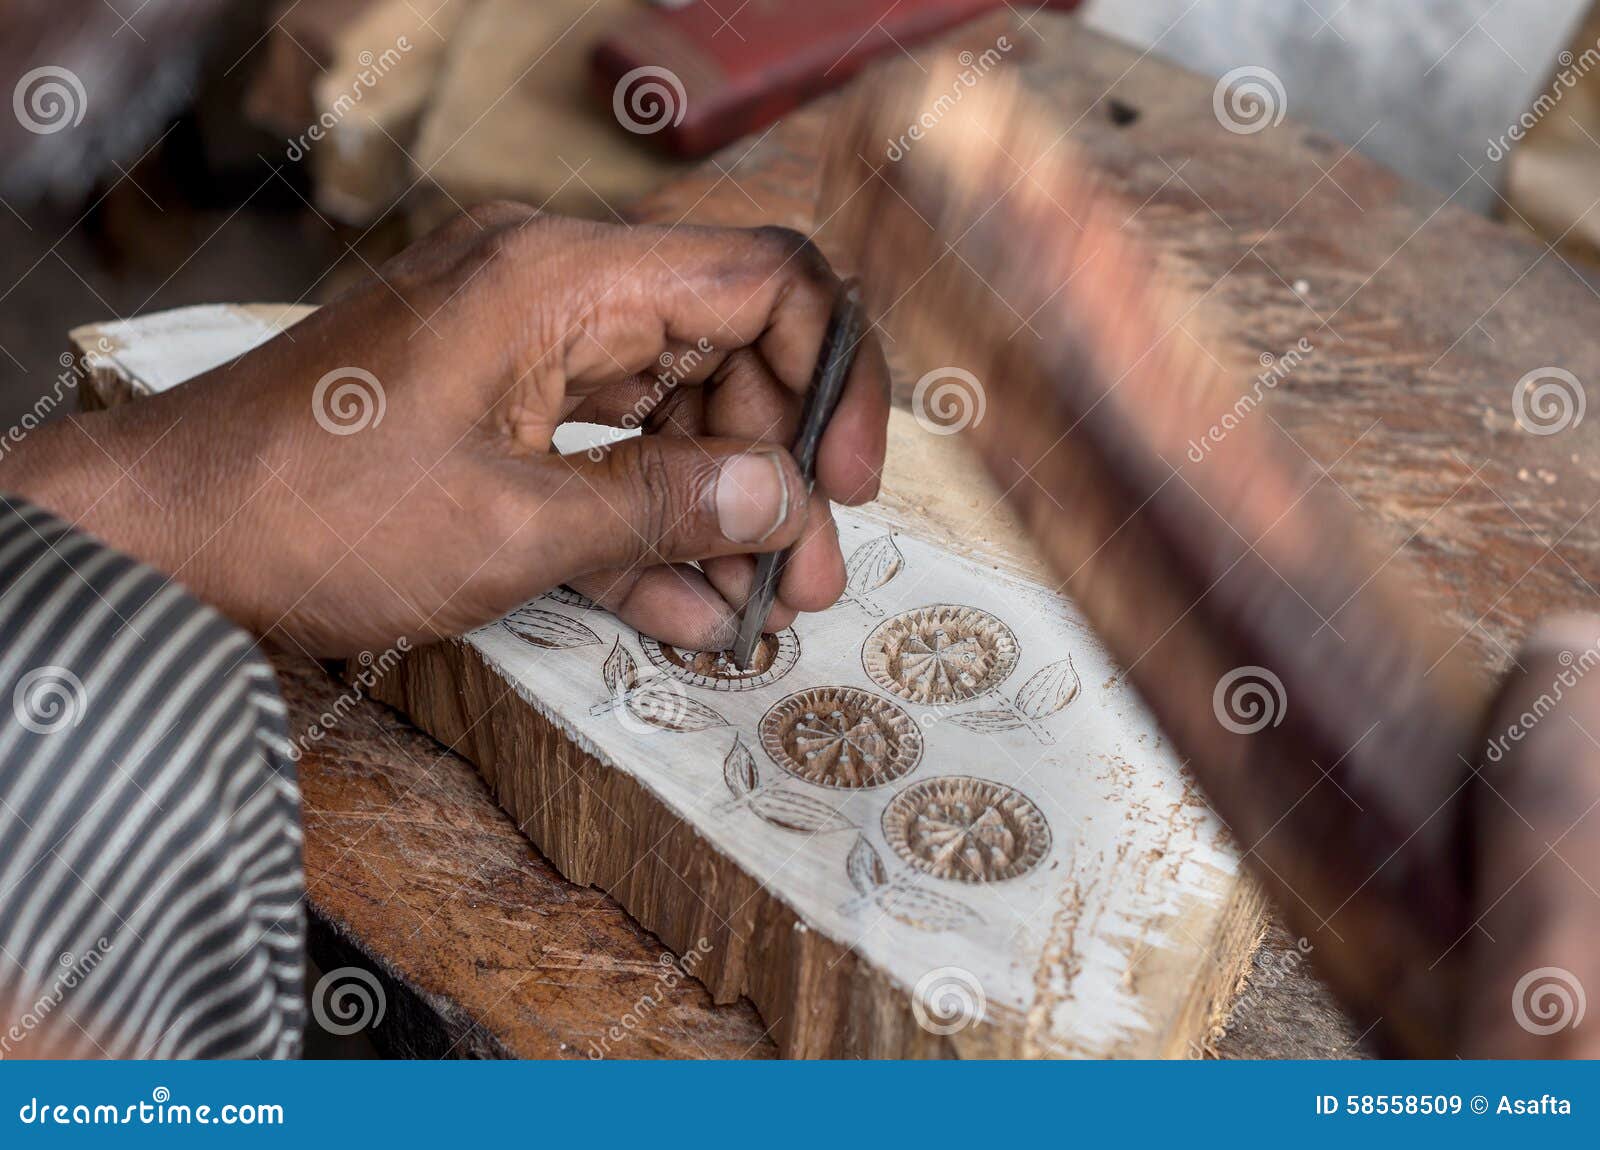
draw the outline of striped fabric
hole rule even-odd
[[[36,507],[0,495],[0,1056],[279,1057],[297,1055],[302,1031],[304,930],[299,799],[286,732],[286,715],[273,673],[245,633],[170,581]]]

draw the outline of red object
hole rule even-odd
[[[1002,0],[697,0],[677,9],[646,7],[594,48],[592,63],[599,93],[625,129],[653,139],[671,153],[692,158],[703,156],[747,133],[764,128],[804,101],[842,84],[874,58],[919,43],[988,12],[1005,7]],[[1074,9],[1081,0],[1046,0],[1044,7]],[[1014,48],[1024,33],[1009,33]]]

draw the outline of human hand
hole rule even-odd
[[[1600,927],[1600,742],[1600,660],[1600,620],[1593,616],[1566,616],[1544,621],[1519,651],[1516,668],[1503,682],[1487,723],[1482,767],[1469,782],[1472,808],[1469,873],[1473,925],[1442,960],[1462,965],[1461,994],[1450,1022],[1460,1026],[1459,1052],[1467,1058],[1594,1058],[1600,1051],[1594,1026],[1582,1027],[1587,992],[1600,988],[1600,963],[1593,944]]]
[[[809,498],[787,447],[840,281],[803,237],[781,229],[625,228],[543,216],[518,205],[488,205],[443,228],[385,265],[380,274],[268,343],[159,397],[41,428],[0,463],[0,487],[23,494],[175,577],[258,634],[277,633],[315,655],[334,655],[464,632],[565,581],[647,634],[696,650],[730,647],[754,573],[752,554],[796,544],[768,628],[835,602],[846,578],[829,503],[862,504],[877,494],[888,414],[888,368],[874,338],[865,339],[818,458],[816,488]],[[554,455],[551,434],[569,419],[643,427],[644,435],[587,455]]]

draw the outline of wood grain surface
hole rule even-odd
[[[299,765],[306,835],[305,859],[312,957],[324,971],[356,963],[380,975],[388,999],[386,1017],[370,1035],[384,1053],[406,1057],[667,1058],[756,1058],[775,1054],[764,1025],[747,1002],[719,1007],[674,955],[599,890],[566,882],[493,801],[473,767],[378,703],[360,698],[311,660],[278,654],[274,659],[296,733],[323,728],[327,736],[308,744]]]
[[[1211,109],[1212,84],[1084,32],[1070,22],[1039,16],[1015,36],[1031,82],[1057,102],[1072,133],[1129,203],[1130,224],[1161,250],[1168,269],[1204,297],[1205,331],[1226,331],[1247,356],[1280,356],[1304,336],[1318,349],[1276,388],[1267,409],[1414,574],[1485,673],[1508,665],[1517,640],[1540,614],[1592,604],[1592,571],[1600,541],[1590,512],[1600,495],[1593,422],[1545,438],[1520,433],[1512,415],[1512,390],[1527,373],[1555,364],[1586,380],[1600,372],[1600,350],[1592,340],[1595,294],[1560,256],[1404,183],[1336,142],[1300,129],[1292,120],[1250,137],[1219,131]],[[641,214],[664,221],[685,217],[808,227],[825,108],[796,115],[756,142],[737,146],[642,206]],[[1215,1047],[1224,1056],[1343,1054],[1373,1020],[1340,1018],[1313,979],[1315,951],[1280,974],[1266,971],[1296,950],[1295,940],[1270,934]],[[437,1017],[451,1008],[501,1037],[504,1050],[531,1053],[541,1048],[427,973],[441,943],[392,924],[411,912],[377,898],[315,913],[350,939],[383,939],[382,946],[353,947],[396,977],[444,997],[429,1007]],[[356,885],[371,864],[392,884],[420,865],[421,855],[322,855],[308,848],[315,884]],[[444,843],[428,865],[443,891],[470,878],[483,861],[459,843]],[[462,925],[461,954],[508,944],[517,929],[492,912]],[[461,817],[413,786],[423,823]],[[480,785],[476,818],[499,817]],[[308,822],[320,837],[318,803],[308,786]],[[380,757],[380,739],[362,754]]]

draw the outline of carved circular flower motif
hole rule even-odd
[[[1022,875],[1036,866],[1048,853],[1052,839],[1049,825],[1036,805],[1018,790],[973,777],[953,776],[925,780],[903,789],[886,807],[881,822],[887,842],[902,859],[917,869],[938,878],[971,883],[1001,881]]]
[[[908,611],[885,620],[872,631],[863,647],[863,667],[875,683],[901,698],[924,704],[952,703],[973,698],[1001,683],[1018,664],[1018,644],[1011,630],[995,616],[974,608],[952,605],[936,605]]]
[[[923,745],[919,728],[902,708],[888,700],[859,689],[844,687],[820,687],[789,695],[769,710],[758,725],[762,745],[772,760],[789,773],[817,785],[849,789],[877,787],[910,773],[919,763]]]
[[[678,680],[707,689],[722,691],[745,691],[765,686],[780,679],[792,669],[800,654],[798,638],[791,629],[764,636],[758,646],[752,668],[741,669],[734,662],[731,651],[697,652],[662,643],[640,634],[639,643],[650,662]]]

